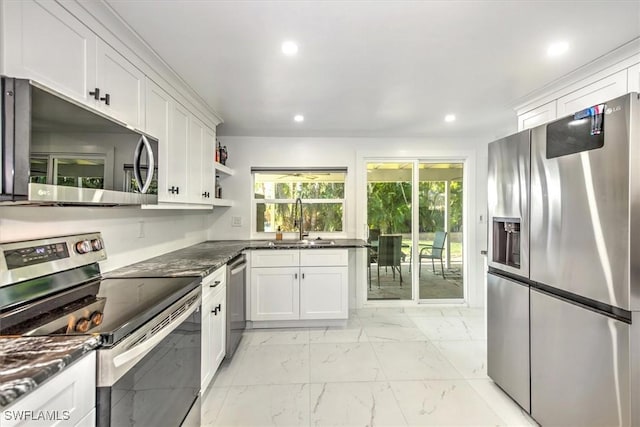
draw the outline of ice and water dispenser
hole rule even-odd
[[[520,228],[521,222],[519,218],[493,218],[493,248],[492,261],[498,263],[517,268],[520,268]]]

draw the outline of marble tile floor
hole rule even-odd
[[[486,330],[483,310],[458,307],[439,308],[431,306],[404,308],[366,308],[352,312],[347,326],[343,328],[320,328],[253,330],[246,331],[233,359],[223,363],[202,401],[202,426],[534,426],[538,425],[486,376]]]

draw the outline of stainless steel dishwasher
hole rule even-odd
[[[227,309],[226,328],[226,358],[231,358],[240,342],[244,330],[246,326],[246,313],[245,309],[246,293],[246,262],[245,255],[243,254],[231,260],[227,265],[227,284],[226,303]]]

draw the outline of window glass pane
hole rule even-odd
[[[100,189],[104,189],[104,159],[63,158],[57,158],[54,160],[56,173],[55,180],[55,184],[65,186]]]
[[[283,172],[281,173],[255,173],[255,192],[256,198],[277,199],[294,199],[299,197],[303,199],[339,199],[344,198],[344,189],[345,173],[339,172],[317,172],[301,173]]]
[[[303,232],[339,232],[344,231],[343,218],[346,173],[333,171],[311,171],[305,172],[291,171],[255,172],[254,174],[254,200],[256,200],[256,222],[255,226],[257,232],[276,232],[279,226],[283,232],[290,232],[299,231],[295,223],[296,216],[294,200],[300,198],[303,203]],[[265,199],[272,203],[264,203]],[[319,204],[318,201],[327,201]]]
[[[47,182],[48,158],[42,158],[32,157],[30,160],[30,183],[46,184]]]
[[[342,222],[343,214],[343,203],[303,203],[302,213],[303,217],[303,230],[306,232],[336,232],[343,231],[343,226]],[[292,232],[299,230],[294,224],[297,216],[295,210],[295,204],[287,203],[257,203],[257,216],[256,231],[261,232],[275,232],[279,226],[283,232]]]

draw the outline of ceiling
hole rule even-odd
[[[589,62],[640,36],[640,1],[523,1],[515,0],[493,1],[474,0],[464,1],[309,1],[105,0],[225,121],[218,129],[219,136],[258,136],[465,137],[475,135],[494,135],[515,129],[514,106],[530,94]],[[565,55],[553,58],[546,56],[549,43],[564,40],[571,46]],[[298,54],[290,58],[281,53],[281,43],[293,39],[299,46]],[[456,114],[456,122],[444,123],[444,115]],[[293,122],[294,114],[304,114],[304,123]]]

